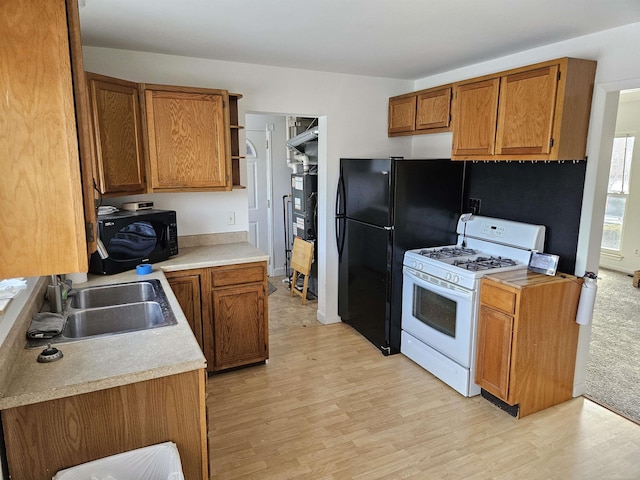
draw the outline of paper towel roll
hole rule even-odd
[[[589,325],[592,319],[597,289],[596,279],[584,277],[584,282],[582,286],[576,318],[576,323],[583,325]]]

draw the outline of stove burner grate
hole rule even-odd
[[[516,265],[515,261],[509,258],[497,257],[478,257],[474,259],[466,260],[457,260],[453,262],[453,265],[457,267],[472,271],[486,270],[490,269]]]
[[[472,249],[459,247],[442,247],[444,248],[432,249],[431,250],[425,249],[420,251],[419,253],[427,258],[438,259],[457,257],[475,255],[476,251]]]

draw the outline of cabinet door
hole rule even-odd
[[[100,192],[104,194],[126,194],[143,193],[145,189],[145,175],[138,90],[138,84],[114,78],[88,73],[87,77],[89,85],[93,127],[96,151],[96,169]]]
[[[64,0],[34,0],[26,2],[3,2],[0,18],[0,83],[2,87],[2,101],[0,105],[0,164],[3,168],[0,188],[0,278],[47,275],[69,272],[86,272],[88,267],[78,146],[70,56],[69,34]]]
[[[448,129],[450,123],[451,87],[443,89],[424,93],[417,96],[416,130]]]
[[[496,154],[507,155],[549,154],[552,144],[552,135],[555,110],[558,79],[558,64],[505,76],[501,78],[497,137],[496,144]]]
[[[479,318],[475,383],[505,401],[508,399],[510,374],[512,337],[514,318],[481,304]]]
[[[494,153],[500,79],[497,78],[458,86],[456,90],[452,154],[457,155],[490,155]]]
[[[212,289],[212,299],[214,319],[215,370],[264,361],[267,357],[267,337],[265,316],[265,290],[263,282],[216,289]]]
[[[416,96],[409,96],[411,97],[395,98],[390,98],[389,103],[388,132],[389,136],[400,133],[411,132],[415,130],[416,110]]]
[[[154,191],[214,190],[229,190],[231,186],[230,172],[231,167],[228,120],[228,94],[224,93],[204,93],[145,88],[145,100],[149,155],[152,187]]]
[[[179,276],[173,276],[169,273],[165,274],[169,283],[192,330],[202,350],[204,350],[203,341],[202,309],[201,300],[201,276],[198,274],[193,274],[183,275],[178,272]]]

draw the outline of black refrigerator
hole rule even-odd
[[[455,244],[457,220],[461,212],[465,162],[456,162],[446,159],[431,160],[415,159],[362,159],[342,158],[340,162],[340,177],[338,183],[336,202],[336,237],[339,259],[338,313],[343,322],[351,325],[386,355],[398,353],[400,349],[402,294],[402,264],[404,252],[408,249]]]

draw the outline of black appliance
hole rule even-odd
[[[338,313],[342,320],[355,328],[386,355],[400,352],[402,293],[402,265],[404,253],[407,249],[455,244],[457,221],[461,212],[465,162],[453,162],[447,159],[430,160],[416,159],[344,159],[340,160],[340,173],[336,202],[336,236],[339,258]]]
[[[178,245],[176,211],[150,209],[135,211],[122,211],[98,216],[98,236],[104,246],[104,250],[107,255],[105,259],[97,252],[93,253],[90,260],[89,271],[93,273],[106,274],[114,274],[135,268],[138,264],[160,262],[178,253]]]
[[[292,192],[291,196],[292,206],[292,231],[294,236],[297,236],[305,240],[314,242],[314,259],[309,275],[308,292],[317,297],[318,293],[317,266],[317,253],[318,249],[317,240],[317,173],[295,173],[291,175],[291,182]]]

